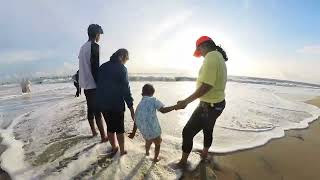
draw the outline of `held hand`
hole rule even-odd
[[[185,109],[186,108],[188,104],[187,103],[185,100],[181,100],[183,101],[178,101],[176,106],[175,107],[176,110],[183,109]]]
[[[131,133],[130,132],[128,137],[131,139],[133,139],[137,130],[137,127],[135,123],[134,124],[133,129]]]
[[[133,139],[135,135],[135,134],[136,133],[133,132],[129,133],[128,137],[131,139]]]

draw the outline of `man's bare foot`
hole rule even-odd
[[[124,151],[120,153],[120,156],[126,155],[127,153],[127,151]]]
[[[97,132],[92,132],[92,137],[95,137],[99,134]]]
[[[111,158],[117,154],[115,153],[117,153],[119,148],[117,146],[116,148],[109,150],[105,153],[103,153],[100,155],[107,157],[107,158]]]
[[[203,160],[206,160],[208,156],[208,151],[204,150],[202,150],[200,155]]]
[[[180,161],[174,165],[176,169],[185,169],[187,167],[187,163],[185,162]]]
[[[153,159],[153,162],[156,163],[160,161],[162,159],[158,157],[158,158]]]
[[[112,153],[110,154],[116,154],[118,152],[119,148],[117,147],[116,147],[112,149],[107,152],[108,154]]]
[[[112,153],[114,153],[114,154],[118,152],[119,148],[117,147],[113,149],[112,148]]]
[[[101,143],[107,142],[108,141],[108,137],[105,137],[101,139]]]

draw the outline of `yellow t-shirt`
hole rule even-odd
[[[206,55],[201,68],[200,69],[197,81],[197,88],[199,88],[203,82],[204,83],[213,86],[213,88],[200,98],[200,101],[211,103],[217,103],[223,101],[225,97],[225,90],[227,78],[227,70],[225,62],[223,57],[220,52],[216,51],[211,51]]]

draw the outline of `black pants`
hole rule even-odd
[[[107,132],[112,133],[123,134],[125,132],[124,127],[124,112],[118,112],[106,111],[101,113],[103,114],[106,123],[107,125]]]
[[[74,85],[76,88],[77,89],[76,94],[76,95],[74,96],[79,97],[80,93],[81,95],[81,90],[79,86],[79,83],[75,82],[74,81]]]
[[[190,118],[188,122],[185,126],[183,130],[183,142],[182,149],[184,153],[190,153],[192,149],[193,145],[193,139],[196,134],[202,130],[204,135],[204,147],[208,148],[211,146],[213,137],[212,138],[213,130],[214,126],[217,119],[221,114],[223,111],[225,107],[225,101],[222,101],[222,102],[211,104],[203,102],[200,102],[199,106],[197,107]]]
[[[96,89],[87,89],[89,90],[84,90],[84,93],[86,97],[87,105],[87,117],[89,121],[91,121],[95,118],[97,120],[101,119],[101,113],[96,110],[96,100],[95,102],[96,94]]]

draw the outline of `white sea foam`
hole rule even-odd
[[[111,147],[107,143],[99,144],[99,137],[89,139],[90,129],[86,119],[86,106],[84,97],[74,98],[75,89],[72,84],[59,83],[61,84],[48,84],[34,85],[30,96],[26,97],[8,93],[12,87],[6,87],[5,92],[0,90],[0,94],[8,97],[0,99],[2,116],[12,113],[17,116],[9,128],[0,131],[4,143],[9,147],[1,156],[2,162],[1,166],[7,170],[16,179],[68,179],[78,177],[104,179],[108,178],[121,179],[175,179],[181,176],[181,171],[176,171],[171,168],[171,164],[179,159],[181,152],[181,134],[184,126],[198,102],[191,103],[185,110],[177,111],[166,114],[158,114],[161,124],[163,141],[160,154],[163,158],[157,165],[152,164],[149,158],[144,156],[144,142],[139,132],[134,140],[126,138],[126,147],[129,153],[120,159],[118,155],[112,158],[106,158],[103,154]],[[223,153],[246,149],[262,145],[274,138],[283,137],[286,129],[304,128],[308,127],[308,123],[316,119],[320,113],[319,108],[301,102],[318,94],[320,90],[315,88],[299,87],[290,84],[290,87],[269,85],[260,83],[250,84],[234,82],[229,82],[227,88],[227,106],[223,113],[216,123],[214,131],[213,145],[209,151]],[[193,93],[195,87],[194,82],[153,82],[156,89],[155,97],[167,105],[171,105]],[[141,88],[145,82],[132,82],[131,87],[136,105],[141,98]],[[195,168],[200,160],[199,154],[191,153],[191,169]],[[200,132],[195,138],[194,148],[202,148],[202,133]],[[130,131],[132,124],[129,113],[126,111],[126,130]],[[153,148],[150,154],[153,155]]]

